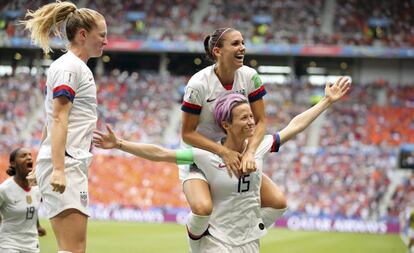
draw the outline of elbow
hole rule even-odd
[[[194,131],[182,130],[181,132],[182,140],[186,143],[191,143],[191,136]]]

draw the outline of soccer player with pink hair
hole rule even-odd
[[[259,239],[266,234],[267,230],[284,211],[272,208],[262,208],[261,203],[261,186],[263,181],[262,172],[264,160],[268,153],[278,151],[279,147],[302,131],[324,111],[341,98],[349,89],[349,80],[345,78],[339,78],[334,85],[326,84],[324,98],[311,108],[295,117],[288,125],[276,134],[265,135],[259,144],[254,156],[257,169],[249,173],[245,173],[238,177],[230,176],[225,168],[225,160],[214,153],[206,150],[193,147],[177,150],[171,150],[155,145],[130,142],[117,137],[108,124],[106,133],[96,131],[93,140],[95,146],[106,149],[116,148],[121,150],[149,160],[169,162],[179,164],[188,164],[193,168],[198,168],[206,179],[211,193],[213,205],[212,213],[208,216],[207,225],[199,228],[198,246],[191,248],[193,252],[213,253],[218,252],[226,253],[235,252],[259,252]],[[216,98],[213,114],[218,128],[224,133],[224,137],[216,144],[221,145],[230,150],[243,154],[246,150],[250,139],[256,131],[256,125],[253,113],[246,97],[240,94],[229,93]]]

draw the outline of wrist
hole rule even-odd
[[[122,149],[123,145],[124,147],[123,140],[121,139],[117,139],[116,144],[116,148],[118,149]]]
[[[63,172],[64,171],[64,167],[56,166],[54,166],[53,169],[53,171],[58,172]]]
[[[247,150],[243,153],[246,154],[254,155],[255,153],[255,152],[251,150]]]
[[[321,101],[321,102],[325,103],[329,106],[335,102],[329,97],[325,96]]]
[[[220,145],[219,144],[219,148],[217,154],[221,157],[223,157],[226,151],[226,148],[224,146]]]

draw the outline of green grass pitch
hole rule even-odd
[[[156,224],[125,222],[89,221],[88,232],[87,253],[180,253],[187,252],[186,232],[184,226],[171,223]],[[284,229],[270,229],[268,234],[261,241],[261,253],[363,253],[405,253],[407,249],[398,235],[378,235],[364,234],[313,232],[291,231]],[[41,224],[47,229],[47,236],[40,239],[41,253],[57,253],[57,248],[54,236],[48,220],[41,220]]]

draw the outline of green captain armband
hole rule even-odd
[[[193,150],[192,148],[189,148],[185,149],[181,149],[176,151],[176,163],[177,165],[192,164],[194,163],[193,158]]]

